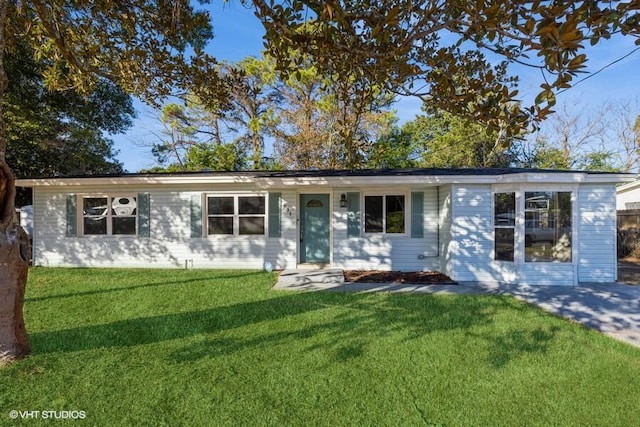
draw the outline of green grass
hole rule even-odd
[[[487,296],[445,296],[390,294],[298,293],[270,291],[275,275],[251,271],[34,269],[30,272],[25,311],[33,349],[32,357],[0,369],[0,425],[38,425],[52,420],[10,420],[9,410],[81,410],[86,412],[85,425],[125,426],[292,425],[576,425],[637,425],[640,417],[640,350],[545,313],[509,297]]]

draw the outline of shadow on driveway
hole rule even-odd
[[[457,285],[433,285],[378,283],[361,283],[345,284],[340,270],[287,270],[282,273],[274,289],[287,290],[348,292],[396,292],[442,294],[502,294],[511,295],[557,315],[570,319],[602,332],[615,338],[640,347],[640,287],[621,283],[595,284],[583,283],[576,287],[570,286],[537,286],[509,285],[493,283],[461,282]],[[640,279],[640,266],[636,266],[639,272]]]
[[[576,287],[548,286],[527,287],[521,286],[507,286],[501,287],[499,292],[512,295],[518,298],[538,306],[550,312],[578,322],[636,346],[640,346],[640,287],[621,284],[582,284]]]

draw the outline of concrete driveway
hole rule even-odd
[[[341,270],[286,270],[282,272],[274,289],[312,291],[363,292],[399,292],[445,294],[507,294],[538,306],[547,311],[583,324],[615,338],[640,347],[640,287],[616,283],[608,284],[582,284],[576,287],[558,286],[530,286],[489,284],[473,282],[463,282],[457,285],[424,285],[381,283],[353,283],[345,284]]]
[[[600,331],[608,335],[636,346],[640,347],[640,286],[633,286],[622,284],[582,284],[576,287],[551,286],[535,287],[509,286],[501,287],[499,292],[509,294],[540,307],[549,312],[568,318]]]

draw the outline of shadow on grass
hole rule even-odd
[[[549,349],[549,345],[560,329],[557,327],[550,327],[548,330],[537,328],[533,330],[528,330],[518,329],[510,331],[500,336],[493,337],[489,350],[488,362],[495,368],[501,368],[505,366],[510,362],[524,354],[538,353],[539,354],[546,354]]]
[[[180,280],[157,282],[129,286],[125,286],[103,289],[99,289],[61,294],[55,294],[38,297],[29,297],[25,298],[25,302],[35,302],[48,300],[96,295],[101,294],[123,291],[139,290],[139,289],[179,285],[187,285],[200,282],[210,282],[215,280],[234,279],[265,274],[259,270],[255,272],[239,273],[234,273],[227,275],[216,275],[210,278],[202,278],[202,277]],[[90,283],[86,286],[91,286]]]
[[[247,333],[246,338],[210,337],[170,353],[170,359],[178,363],[233,354],[247,349],[270,345],[289,345],[308,338],[319,337],[306,343],[304,349],[308,351],[321,350],[329,353],[337,363],[360,357],[376,338],[392,335],[401,342],[417,339],[437,331],[460,331],[474,335],[470,331],[476,327],[491,326],[494,314],[501,309],[518,310],[531,310],[509,297],[402,295],[393,294],[381,295],[319,293],[288,293],[277,297],[204,310],[131,319],[104,324],[33,334],[31,338],[34,353],[69,352],[101,348],[128,347],[215,333],[252,325],[256,327]],[[555,331],[528,332],[515,330],[502,335],[488,335],[490,359],[496,367],[502,366],[521,354],[546,351],[546,344],[555,336]],[[306,315],[303,321],[293,316]]]

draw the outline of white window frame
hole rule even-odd
[[[392,192],[386,191],[382,192],[368,192],[362,194],[361,203],[361,233],[365,236],[378,236],[382,235],[390,237],[405,237],[409,236],[410,224],[409,222],[411,209],[409,193],[405,191],[398,192],[390,191]],[[403,196],[405,201],[404,206],[404,233],[390,233],[386,232],[386,196]],[[382,196],[383,200],[383,219],[382,226],[383,230],[380,232],[366,232],[366,206],[365,202],[366,198],[371,196]]]
[[[204,215],[204,235],[208,238],[220,238],[243,237],[268,236],[268,218],[269,202],[267,193],[254,192],[240,193],[234,192],[232,193],[218,192],[216,193],[208,193],[204,195],[204,207],[203,211]],[[264,198],[264,202],[265,210],[263,214],[239,214],[239,197],[260,197]],[[233,233],[229,234],[209,234],[209,217],[233,217]],[[264,217],[264,229],[262,234],[240,234],[240,217]],[[209,214],[209,198],[217,198],[233,198],[234,214]]]
[[[578,245],[577,234],[579,217],[577,216],[579,208],[577,196],[578,196],[578,189],[573,187],[561,186],[553,186],[545,189],[538,186],[523,186],[521,194],[522,202],[520,207],[522,208],[521,212],[522,258],[522,263],[531,265],[536,264],[550,264],[577,265],[577,255]],[[571,261],[565,261],[553,260],[547,261],[526,261],[526,255],[525,240],[527,231],[526,226],[526,192],[533,192],[570,193],[571,209]]]
[[[79,231],[78,235],[81,236],[101,238],[102,237],[133,238],[138,236],[139,228],[139,202],[137,194],[129,194],[109,193],[107,194],[101,193],[99,194],[80,194],[77,209],[77,226]],[[113,200],[119,198],[131,198],[136,200],[136,215],[128,215],[116,216],[122,218],[135,218],[135,232],[132,234],[113,234],[113,220],[114,216],[112,212],[113,206]],[[106,230],[106,234],[85,234],[84,218],[101,217],[98,215],[84,215],[84,199],[97,199],[99,198],[107,198]]]
[[[507,263],[512,264],[518,261],[517,257],[519,252],[518,249],[518,240],[519,236],[518,229],[518,201],[519,195],[517,190],[503,190],[505,191],[494,190],[492,196],[493,194],[491,206],[493,227],[493,253],[492,260],[496,262]],[[514,196],[514,221],[513,225],[495,224],[495,211],[496,207],[495,198],[497,194],[508,194],[513,192]],[[504,260],[496,258],[495,244],[496,234],[496,229],[513,229],[514,235],[513,260]]]
[[[492,202],[491,221],[492,229],[495,229],[494,206],[495,193],[516,192],[515,249],[513,264],[534,266],[557,265],[573,265],[577,270],[578,261],[579,217],[579,189],[578,185],[572,185],[562,184],[554,185],[534,184],[529,183],[525,184],[494,184],[492,187]],[[525,192],[539,192],[541,191],[562,192],[567,192],[571,193],[572,221],[571,230],[572,228],[571,246],[572,254],[570,262],[556,261],[541,261],[537,262],[525,261]],[[492,257],[492,261],[497,262],[506,262],[495,260],[495,253]],[[495,240],[493,243],[495,247]]]

